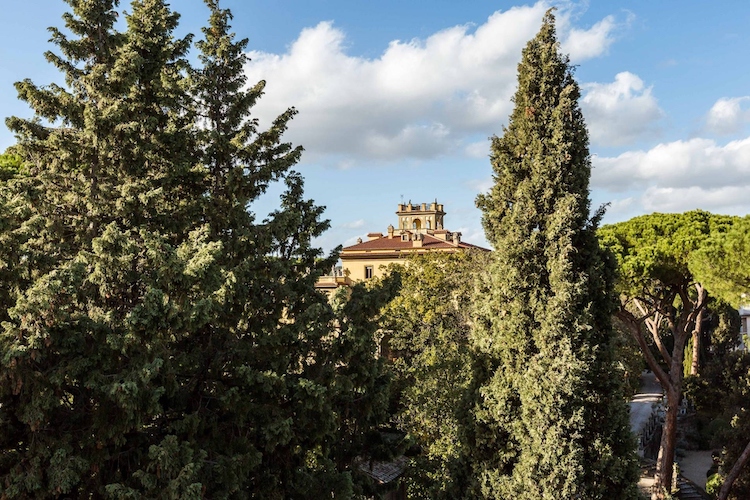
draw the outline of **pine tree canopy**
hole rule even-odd
[[[625,222],[603,227],[599,232],[602,245],[608,248],[617,261],[619,270],[617,284],[620,302],[616,317],[634,337],[650,368],[657,377],[667,396],[665,419],[656,470],[656,485],[662,498],[671,486],[677,439],[677,417],[683,389],[683,372],[697,374],[700,364],[700,344],[710,290],[691,272],[691,262],[712,237],[719,237],[730,229],[737,218],[697,210],[680,214],[654,214],[637,217]],[[690,364],[684,364],[686,352]]]
[[[588,149],[588,135],[578,103],[580,92],[567,57],[560,54],[551,10],[545,16],[540,32],[526,45],[518,69],[518,88],[514,98],[515,106],[503,135],[492,139],[491,160],[495,182],[489,193],[478,198],[487,237],[495,249],[489,270],[475,297],[475,329],[471,340],[476,353],[476,393],[473,466],[477,484],[475,495],[490,498],[611,499],[636,497],[637,463],[620,386],[614,371],[612,329],[614,265],[597,243],[595,230],[602,211],[589,215],[590,159]]]
[[[689,260],[689,267],[693,275],[707,286],[712,295],[721,297],[737,307],[747,301],[747,296],[750,292],[750,218],[746,217],[734,221],[731,228],[724,232],[715,231],[701,246],[698,250],[691,254]]]
[[[117,0],[69,0],[64,29],[51,29],[56,50],[46,58],[65,75],[65,85],[39,86],[28,80],[17,83],[18,94],[36,113],[32,119],[12,117],[6,122],[19,138],[13,154],[0,160],[0,322],[0,498],[271,498],[350,497],[370,488],[355,466],[355,458],[366,459],[378,445],[376,428],[384,419],[388,379],[374,343],[374,318],[395,287],[359,291],[336,311],[313,287],[316,279],[336,261],[336,253],[324,258],[312,241],[328,227],[322,208],[304,197],[302,176],[292,170],[303,150],[281,140],[295,109],[284,112],[265,131],[251,113],[265,83],[247,86],[243,71],[247,40],[236,41],[230,31],[231,14],[215,0],[207,0],[209,23],[199,44],[199,65],[187,63],[193,37],[174,38],[179,17],[164,0],[134,0],[125,16],[126,30],[117,31]],[[277,210],[258,221],[252,204],[277,180],[286,186]]]

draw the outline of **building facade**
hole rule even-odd
[[[470,250],[488,251],[488,250],[461,240],[461,233],[447,230],[444,226],[445,211],[443,205],[436,202],[428,204],[399,204],[396,212],[397,226],[389,225],[385,234],[378,232],[368,233],[366,242],[359,238],[356,244],[342,249],[340,256],[341,266],[333,270],[331,275],[322,277],[316,286],[321,290],[330,291],[341,286],[349,286],[355,282],[383,276],[388,265],[395,263],[404,263],[407,258],[413,255],[434,252],[444,252],[451,253]]]

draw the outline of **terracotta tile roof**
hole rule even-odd
[[[391,239],[385,237],[364,242],[343,248],[343,252],[354,251],[391,250],[409,250],[413,249],[417,250],[422,249],[430,250],[437,249],[449,249],[456,248],[488,250],[481,247],[465,242],[460,242],[457,246],[450,242],[436,238],[428,234],[423,234],[422,247],[414,246],[412,241],[403,241],[400,236],[395,236]]]

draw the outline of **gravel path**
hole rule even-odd
[[[661,401],[663,396],[663,392],[661,387],[654,374],[650,372],[643,372],[641,376],[641,388],[639,393],[634,396],[630,403],[630,423],[631,429],[634,434],[638,435],[648,421],[652,411],[652,405]]]
[[[680,467],[681,474],[705,490],[706,480],[706,472],[712,465],[711,451],[687,451],[683,458],[678,459]]]

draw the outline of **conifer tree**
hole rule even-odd
[[[292,107],[280,115],[268,130],[261,131],[250,110],[264,90],[263,80],[245,91],[246,40],[235,41],[230,29],[231,12],[220,9],[216,0],[206,0],[212,15],[199,45],[202,67],[190,77],[202,126],[197,137],[208,177],[204,217],[212,238],[221,244],[220,264],[231,279],[214,314],[211,339],[198,340],[200,355],[208,360],[213,351],[222,356],[210,363],[222,368],[216,388],[227,393],[223,406],[218,402],[211,418],[216,420],[208,437],[215,455],[232,448],[254,458],[234,473],[238,484],[260,498],[323,495],[350,496],[364,488],[366,482],[353,468],[355,458],[369,455],[377,441],[376,427],[385,420],[387,381],[382,360],[377,359],[373,318],[392,293],[392,283],[375,290],[357,289],[333,311],[325,298],[313,290],[315,279],[336,262],[336,253],[323,260],[311,241],[329,226],[321,220],[322,208],[303,198],[302,177],[291,169],[303,151],[279,140],[296,111]],[[258,224],[250,207],[271,183],[282,178],[287,186],[280,209]],[[251,425],[252,434],[225,414],[241,414],[245,426]],[[226,457],[227,471],[238,464],[235,453]],[[241,381],[241,394],[234,393]],[[231,360],[224,359],[231,349]]]
[[[230,13],[208,0],[211,18],[200,45],[202,67],[192,71],[185,59],[192,38],[174,39],[178,17],[163,0],[134,0],[123,34],[115,30],[117,0],[69,1],[71,13],[64,16],[69,35],[53,29],[53,39],[62,54],[47,56],[66,76],[66,86],[38,87],[28,80],[17,85],[20,96],[36,111],[35,120],[12,118],[7,123],[20,139],[16,149],[28,173],[0,187],[0,200],[11,200],[15,220],[0,226],[0,256],[11,255],[17,265],[7,289],[8,313],[0,334],[0,439],[0,497],[305,498],[315,496],[349,497],[356,492],[354,457],[367,454],[365,438],[382,419],[384,377],[375,350],[368,314],[375,314],[384,299],[370,295],[337,316],[313,284],[336,257],[323,258],[311,241],[329,226],[321,217],[323,208],[304,198],[302,177],[291,170],[302,150],[280,141],[294,110],[283,113],[267,131],[260,131],[249,111],[262,92],[262,83],[244,92],[245,41],[235,42],[229,30]],[[287,184],[279,208],[259,223],[250,209],[253,202],[276,179]]]
[[[18,243],[15,239],[15,231],[18,227],[19,221],[17,209],[18,205],[7,189],[0,189],[0,324],[8,319],[8,310],[11,306],[12,288],[18,279],[19,263],[20,256],[17,251]],[[22,175],[23,167],[21,157],[7,150],[5,154],[0,154],[0,187],[13,182]]]
[[[613,334],[612,330],[614,266],[598,245],[595,231],[602,211],[589,215],[590,162],[587,131],[578,103],[580,93],[567,58],[560,54],[552,11],[546,14],[540,32],[526,45],[518,69],[518,89],[514,98],[515,107],[502,136],[492,138],[492,162],[495,183],[490,192],[477,198],[487,236],[495,248],[493,264],[478,294],[473,344],[476,350],[477,390],[474,467],[480,494],[487,498],[565,499],[576,498],[599,499],[636,498],[637,465],[625,405],[613,365]]]
[[[697,363],[684,364],[684,355],[689,352],[695,362],[700,360],[700,347],[704,334],[710,290],[690,271],[692,258],[710,239],[730,230],[738,218],[696,210],[680,214],[651,214],[601,228],[599,232],[600,242],[616,258],[619,269],[616,288],[620,303],[616,315],[620,324],[629,331],[638,344],[645,360],[663,388],[666,398],[664,421],[656,467],[654,497],[666,498],[672,485],[677,437],[678,416],[683,396],[683,370],[697,368]],[[690,338],[696,350],[686,348]]]

